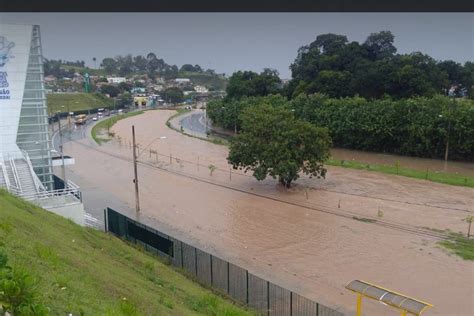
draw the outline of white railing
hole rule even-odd
[[[15,183],[15,187],[17,191],[22,192],[21,184],[19,178],[16,168],[16,166],[13,157],[10,157],[9,159],[12,172],[12,173],[14,177]]]
[[[97,229],[103,229],[104,225],[104,222],[94,217],[90,214],[89,213],[85,213],[84,216],[84,222],[86,227],[89,227]]]
[[[0,163],[2,171],[4,177],[7,190],[8,191],[10,191],[10,182],[9,177],[7,171],[5,167],[5,162],[2,160]]]
[[[74,184],[75,187],[68,187],[64,189],[53,190],[49,191],[43,191],[34,193],[26,194],[21,194],[23,193],[17,194],[21,197],[26,200],[36,200],[45,199],[57,196],[73,195],[76,199],[80,200],[79,195],[80,197],[80,191],[78,190],[78,186]]]
[[[37,193],[38,192],[45,191],[45,189],[43,185],[39,180],[35,172],[34,171],[33,167],[28,154],[26,151],[22,150],[22,151],[24,155],[32,177],[36,188]]]

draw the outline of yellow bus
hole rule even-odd
[[[85,124],[87,120],[87,115],[85,114],[79,114],[81,115],[76,115],[75,118],[75,124],[80,125]]]

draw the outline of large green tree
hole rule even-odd
[[[230,149],[228,160],[232,165],[234,169],[240,169],[253,172],[253,176],[258,180],[262,180],[269,176],[278,179],[280,183],[286,187],[290,187],[292,181],[297,180],[301,173],[314,177],[325,177],[326,171],[322,163],[329,158],[329,150],[331,142],[327,129],[314,126],[308,122],[296,118],[290,108],[284,105],[273,105],[267,102],[263,102],[255,106],[247,108],[241,113],[242,133],[231,140]]]
[[[178,88],[174,87],[169,87],[171,88],[168,88],[161,93],[162,98],[166,101],[172,103],[179,103],[183,101],[184,99],[184,95],[182,90]]]
[[[253,96],[262,96],[279,93],[281,88],[281,81],[278,73],[276,70],[268,69],[264,69],[264,71],[259,74],[252,71],[239,71],[234,73],[230,78],[226,89],[227,95],[227,99],[239,99],[246,96],[248,97]]]
[[[332,97],[359,96],[372,99],[382,98],[385,94],[397,99],[419,96],[430,96],[441,93],[452,84],[460,83],[466,90],[470,89],[468,80],[461,78],[468,78],[455,63],[438,64],[434,59],[427,55],[417,52],[401,55],[396,53],[396,48],[394,44],[394,35],[389,31],[383,31],[370,34],[363,44],[356,42],[349,43],[344,35],[328,34],[320,35],[311,43],[300,48],[294,62],[290,67],[292,74],[292,79],[285,92],[290,97],[295,97],[299,94],[324,93]]]
[[[118,66],[117,61],[113,58],[105,58],[102,60],[101,67],[104,68],[104,69],[107,74],[113,74],[117,72]]]

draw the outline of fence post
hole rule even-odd
[[[267,281],[267,315],[270,315],[270,298],[269,291],[270,293],[269,288],[269,281]]]
[[[213,257],[211,253],[210,256],[210,272],[211,284],[211,288],[213,285],[213,259],[212,261]]]
[[[246,305],[250,304],[249,303],[249,274],[247,269],[246,271]]]
[[[198,270],[197,255],[197,249],[198,248],[194,247],[195,251],[195,270],[196,278],[198,278]]]
[[[294,315],[293,314],[293,293],[294,292],[290,291],[290,316]]]
[[[227,294],[231,295],[230,294],[230,265],[228,261],[227,263]]]
[[[107,219],[107,208],[104,208],[104,228],[105,232],[108,232]]]
[[[184,265],[183,250],[183,243],[184,242],[180,241],[181,245],[180,249],[181,255],[181,268],[184,269]]]

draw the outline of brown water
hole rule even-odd
[[[333,158],[341,160],[353,160],[370,164],[381,164],[394,166],[398,161],[401,167],[424,171],[428,169],[431,171],[440,172],[447,172],[470,176],[474,176],[474,163],[450,161],[447,162],[443,160],[431,159],[412,157],[394,155],[345,149],[335,148],[330,151]]]
[[[415,228],[421,226],[464,232],[466,225],[461,220],[474,209],[474,190],[401,177],[329,166],[327,180],[301,178],[291,190],[282,189],[275,180],[270,179],[260,182],[249,176],[230,170],[226,160],[227,148],[180,134],[166,127],[164,122],[174,111],[153,111],[118,122],[113,131],[122,138],[121,142],[110,142],[98,149],[83,146],[89,144],[88,140],[66,144],[65,151],[76,158],[76,164],[70,169],[130,205],[134,206],[133,174],[129,142],[131,125],[135,125],[138,142],[160,153],[158,157],[145,150],[139,159],[165,169],[161,170],[151,166],[139,165],[140,196],[143,215],[166,223],[182,233],[180,237],[192,238],[203,248],[244,267],[256,274],[329,306],[353,313],[355,304],[355,296],[343,288],[352,279],[363,279],[436,304],[426,315],[474,315],[474,263],[448,254],[436,246],[436,240],[429,236],[410,233],[352,219],[351,217],[370,218]],[[397,315],[397,312],[379,304],[366,301],[364,307],[367,315]],[[209,164],[219,168],[210,175]]]

